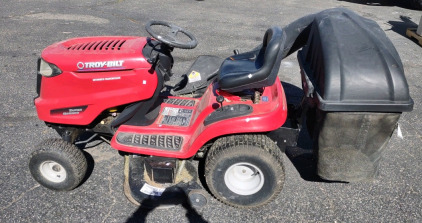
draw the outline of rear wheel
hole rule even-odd
[[[29,163],[29,168],[33,178],[43,186],[52,190],[65,191],[72,190],[82,182],[87,170],[87,161],[81,150],[74,145],[60,139],[48,139],[38,145],[37,150],[32,153]]]
[[[264,205],[274,200],[281,191],[284,183],[284,170],[282,162],[282,152],[272,140],[264,135],[235,135],[218,139],[210,149],[206,159],[205,174],[207,184],[211,192],[218,200],[229,205],[237,207],[256,207]]]

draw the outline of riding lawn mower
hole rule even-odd
[[[353,182],[377,176],[380,156],[397,125],[401,112],[412,110],[413,106],[400,57],[389,39],[377,24],[346,9],[330,9],[301,18],[283,28],[275,26],[268,29],[259,45],[250,51],[241,53],[236,51],[225,59],[214,56],[199,56],[180,81],[170,91],[165,83],[171,79],[174,60],[172,53],[176,48],[194,49],[198,42],[194,35],[181,27],[162,21],[151,21],[146,24],[146,30],[152,37],[114,36],[75,38],[56,43],[44,49],[38,62],[36,109],[40,120],[58,132],[61,138],[44,140],[31,155],[29,166],[33,178],[46,188],[61,191],[72,190],[81,183],[87,170],[87,161],[81,149],[82,145],[100,138],[106,141],[125,158],[125,173],[124,192],[135,205],[180,199],[184,194],[193,205],[204,205],[207,201],[207,191],[220,201],[231,206],[246,208],[258,207],[273,201],[282,190],[285,177],[283,163],[283,150],[289,146],[296,146],[299,132],[305,125],[311,137],[317,163],[317,173],[323,180]],[[303,98],[299,104],[289,104],[279,77],[279,71],[281,60],[296,51],[301,70]],[[281,140],[274,141],[270,136],[275,130]],[[199,160],[200,165],[194,165],[192,160]],[[157,27],[167,32],[158,32]]]

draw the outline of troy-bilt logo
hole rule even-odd
[[[120,60],[118,61],[112,61],[94,62],[78,62],[77,64],[77,68],[80,70],[91,69],[95,69],[114,68],[119,68],[123,67],[124,60]]]

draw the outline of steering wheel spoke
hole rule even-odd
[[[176,37],[177,36],[177,32],[178,33],[183,29],[177,26],[173,25],[170,27],[171,29],[170,33],[169,31],[169,36],[174,37]]]

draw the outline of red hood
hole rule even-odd
[[[41,56],[44,60],[57,66],[63,71],[86,72],[117,70],[128,70],[138,68],[148,68],[152,66],[147,62],[142,54],[142,50],[147,41],[145,37],[111,36],[105,37],[92,37],[76,38],[67,40],[53,44],[44,49]]]

